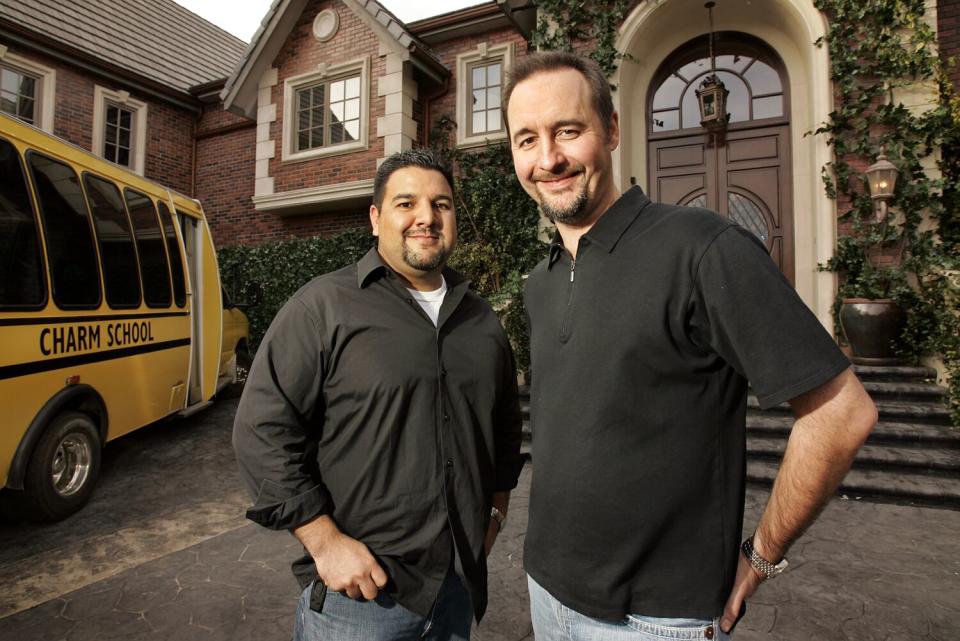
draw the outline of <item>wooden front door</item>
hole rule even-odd
[[[695,89],[712,72],[699,40],[684,46],[661,66],[648,103],[650,113],[648,157],[650,197],[654,201],[707,208],[729,217],[754,234],[763,242],[783,274],[793,284],[795,275],[790,158],[790,132],[785,91],[788,86],[782,64],[768,47],[750,37],[725,34],[726,44],[716,59],[715,72],[730,91],[727,110],[731,119],[723,144],[708,147],[708,136],[700,125]]]

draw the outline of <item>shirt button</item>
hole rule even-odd
[[[449,458],[446,461],[446,465],[449,469],[449,467],[453,467],[453,460]]]
[[[446,412],[445,414],[444,412],[443,419],[445,422],[449,421],[449,416]]]
[[[714,628],[712,625],[708,626],[707,626],[704,632],[704,637],[709,640],[713,639],[714,637]]]

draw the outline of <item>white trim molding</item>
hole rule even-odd
[[[503,65],[503,80],[512,67],[514,56],[514,44],[510,42],[492,46],[482,42],[475,50],[459,54],[456,63],[456,110],[457,132],[457,147],[480,146],[492,141],[501,141],[507,138],[506,128],[499,132],[479,135],[469,135],[469,125],[472,114],[470,109],[469,72],[470,67],[476,63],[491,62],[501,58]]]
[[[373,194],[374,178],[314,187],[274,194],[254,196],[252,200],[257,211],[274,211],[282,215],[304,215],[365,204],[369,204]]]
[[[103,157],[106,110],[108,102],[113,103],[133,112],[131,162],[129,169],[140,175],[144,175],[146,151],[146,138],[148,111],[147,104],[131,97],[127,91],[121,90],[114,91],[95,84],[94,95],[94,109],[93,118],[92,151],[95,155]]]
[[[20,71],[38,79],[39,88],[37,101],[35,105],[35,126],[50,133],[54,131],[55,106],[56,102],[56,70],[39,64],[31,60],[10,52],[8,46],[0,44],[0,63],[16,71]]]
[[[278,68],[271,68],[263,73],[258,83],[257,122],[255,160],[255,196],[264,196],[274,193],[274,180],[270,175],[270,162],[275,156],[275,141],[271,137],[271,124],[277,120],[277,109],[272,97],[273,89],[278,83]]]
[[[369,136],[370,90],[370,61],[368,56],[358,59],[333,65],[321,64],[314,71],[284,79],[284,102],[282,130],[282,162],[299,162],[312,159],[354,152],[367,149]],[[326,80],[358,72],[360,76],[360,135],[356,141],[311,149],[304,151],[294,151],[294,146],[296,115],[296,92],[301,89]]]

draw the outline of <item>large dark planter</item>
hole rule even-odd
[[[850,298],[843,301],[840,312],[840,324],[852,351],[852,361],[857,364],[876,365],[887,365],[896,364],[899,360],[893,355],[892,344],[899,336],[905,321],[905,315],[902,309],[889,299],[874,299]]]

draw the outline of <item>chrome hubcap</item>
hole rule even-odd
[[[61,496],[65,497],[73,494],[83,487],[89,475],[92,457],[91,446],[88,440],[76,434],[69,434],[61,440],[55,452],[52,464],[52,480],[55,491]]]

